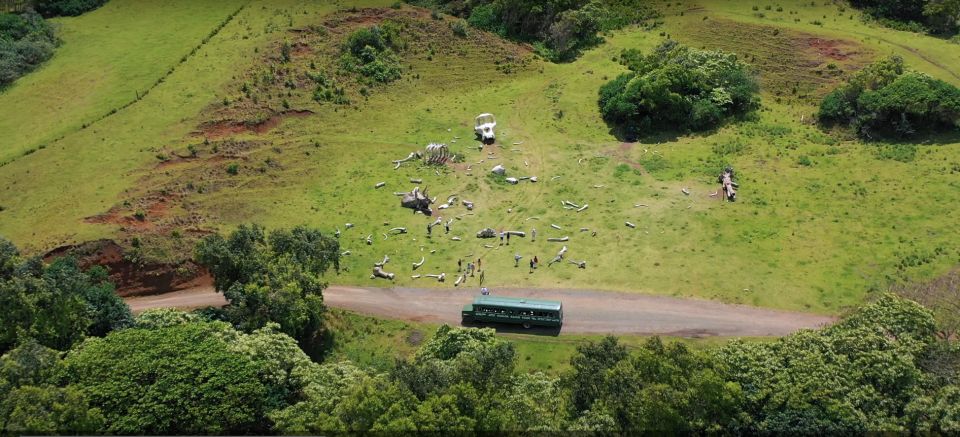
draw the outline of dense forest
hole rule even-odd
[[[960,431],[960,346],[938,335],[937,322],[929,310],[893,295],[883,295],[826,329],[807,330],[770,342],[736,341],[712,349],[693,350],[680,343],[651,338],[639,349],[629,350],[612,337],[579,345],[568,370],[558,377],[518,371],[515,346],[491,330],[442,326],[411,358],[398,360],[389,372],[379,372],[346,362],[323,361],[323,273],[339,264],[336,240],[306,228],[268,232],[249,225],[226,237],[209,236],[198,245],[197,258],[210,268],[229,303],[223,310],[208,308],[189,313],[169,309],[149,310],[133,318],[105,280],[101,269],[82,272],[71,259],[62,259],[46,266],[38,258],[25,258],[5,239],[0,246],[0,297],[6,310],[0,314],[0,399],[0,428],[11,433],[215,434],[225,433],[313,433],[374,430],[463,431],[567,430],[599,433],[650,430],[674,432],[833,433],[884,430]]]

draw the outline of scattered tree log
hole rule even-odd
[[[555,224],[551,224],[550,226],[555,229],[560,230],[561,230],[561,227]]]
[[[587,209],[589,206],[588,204],[584,204],[583,206],[575,210],[579,213]]]
[[[565,237],[558,237],[560,238],[555,237],[551,238],[548,238],[547,241],[552,242],[564,242],[569,241],[569,237],[567,236],[563,236]]]
[[[374,266],[381,267],[383,266],[390,261],[390,260],[389,256],[385,255],[382,261],[378,263],[375,263]]]
[[[491,173],[498,175],[503,176],[506,174],[506,169],[500,164],[498,164],[491,169]]]
[[[385,186],[386,182],[378,182],[375,186],[376,189],[378,189],[384,186]]]
[[[631,228],[636,228],[636,225],[628,221],[624,223],[626,224],[625,225]]]
[[[425,257],[421,257],[421,261],[418,263],[412,263],[413,269],[414,270],[415,270],[422,266],[425,262]]]
[[[581,269],[585,269],[586,267],[586,260],[582,261],[568,260],[569,263],[576,265]]]

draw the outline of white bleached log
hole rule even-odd
[[[550,226],[555,229],[557,230],[561,230],[561,227],[555,224],[551,224]]]
[[[378,182],[374,187],[378,189],[386,185],[386,182]]]
[[[547,241],[552,242],[564,242],[569,241],[569,237],[567,236],[563,236],[565,237],[559,237],[548,238]]]
[[[589,206],[588,204],[584,204],[583,206],[575,210],[579,213],[587,209]]]
[[[415,270],[422,266],[425,262],[425,257],[421,257],[421,259],[419,263],[412,263],[413,270]]]
[[[375,263],[374,266],[381,267],[383,266],[390,261],[390,260],[389,256],[385,255],[382,261],[378,263]]]
[[[582,261],[568,260],[569,263],[576,265],[581,269],[585,269],[586,267],[586,261],[584,260]]]
[[[636,225],[628,221],[624,223],[626,224],[625,225],[631,228],[636,228]]]
[[[372,245],[372,234],[371,234],[367,236],[365,240],[367,245]]]

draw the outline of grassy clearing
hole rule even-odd
[[[489,286],[600,288],[694,297],[787,309],[837,314],[893,282],[932,277],[960,262],[958,220],[960,152],[956,138],[945,137],[926,144],[867,144],[822,132],[810,124],[816,96],[845,75],[828,71],[829,64],[846,73],[877,55],[903,53],[911,66],[957,84],[955,56],[945,41],[866,25],[834,6],[787,7],[779,14],[774,3],[756,2],[763,17],[754,14],[749,2],[704,2],[666,13],[664,26],[653,31],[625,30],[608,35],[607,42],[570,64],[532,63],[504,68],[480,40],[458,40],[442,21],[422,25],[435,31],[410,41],[412,49],[402,54],[403,79],[360,96],[359,86],[347,83],[353,104],[346,106],[312,100],[312,87],[279,85],[256,90],[257,102],[240,98],[242,84],[267,71],[283,40],[310,42],[286,67],[295,73],[333,68],[337,41],[346,31],[334,26],[327,37],[312,39],[309,32],[278,32],[251,40],[240,39],[251,22],[282,17],[249,6],[219,44],[189,61],[191,82],[176,73],[148,99],[187,94],[198,74],[203,88],[178,106],[137,104],[96,127],[70,137],[71,149],[21,158],[0,174],[1,231],[22,246],[45,249],[54,243],[98,236],[148,236],[156,230],[119,223],[82,224],[82,219],[109,211],[126,218],[143,208],[151,225],[170,231],[225,229],[252,220],[273,227],[304,224],[343,231],[344,271],[330,282],[386,287],[387,283],[368,279],[373,262],[389,254],[397,285],[450,287],[457,260],[482,258]],[[698,135],[658,135],[631,145],[621,145],[601,119],[595,104],[598,86],[625,70],[613,60],[622,48],[650,49],[668,35],[686,43],[731,49],[757,64],[765,87],[763,108],[755,119]],[[477,209],[455,221],[450,236],[437,227],[431,239],[426,237],[427,218],[401,208],[393,192],[411,190],[416,177],[442,202],[451,193],[475,202]],[[465,156],[465,164],[437,171],[411,163],[393,171],[391,161],[438,140]],[[260,122],[283,110],[310,110],[313,115],[279,117],[263,130],[240,128],[206,142],[192,131],[208,121]],[[570,236],[568,258],[589,262],[586,271],[565,263],[534,272],[513,267],[513,254],[549,260],[562,246],[545,238]],[[736,167],[742,185],[738,204],[723,203],[712,197],[717,172],[728,162]],[[483,111],[498,116],[498,145],[478,150],[472,134],[472,118]],[[538,231],[537,242],[513,239],[509,247],[473,237],[483,227]],[[504,164],[512,176],[537,176],[541,182],[507,186],[486,175],[495,164]],[[447,284],[411,279],[410,263],[428,258],[418,273],[448,273]],[[811,36],[837,41],[843,60],[808,41]],[[591,205],[582,213],[561,209],[562,199]],[[410,234],[384,239],[382,233],[395,226],[408,227]],[[299,24],[318,23],[322,16],[294,14]],[[468,212],[459,206],[439,213],[446,218]],[[376,23],[376,19],[346,19],[347,26]],[[104,182],[83,179],[90,174],[106,174]],[[26,188],[35,194],[28,198],[13,193]],[[242,70],[227,60],[247,61]],[[170,203],[154,210],[158,197]]]
[[[58,139],[107,114],[112,110],[133,101],[172,68],[218,24],[243,4],[241,0],[217,0],[200,2],[176,0],[159,1],[124,1],[110,2],[100,9],[79,17],[58,18],[52,21],[61,27],[59,35],[63,42],[52,59],[37,71],[22,78],[0,93],[0,132],[5,132],[0,146],[0,163],[8,162],[41,147],[55,147]]]
[[[440,325],[436,324],[379,319],[332,308],[327,317],[329,327],[334,334],[328,360],[336,361],[347,360],[380,370],[391,369],[397,358],[411,358],[422,343],[432,337]],[[598,341],[603,337],[596,335],[564,335],[555,337],[521,334],[500,334],[515,345],[517,356],[517,367],[522,372],[541,371],[550,374],[557,374],[569,368],[569,362],[579,344],[589,341]],[[716,338],[706,338],[696,339],[664,337],[667,342],[680,341],[695,349],[712,347],[726,343],[730,339]],[[640,336],[620,336],[620,343],[632,349],[640,347],[650,337]],[[750,338],[749,341],[767,341],[763,338]]]

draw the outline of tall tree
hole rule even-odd
[[[339,271],[339,244],[336,239],[323,235],[320,231],[299,227],[288,230],[277,230],[267,235],[262,227],[255,225],[248,226],[242,225],[226,238],[214,234],[202,240],[196,248],[196,260],[212,272],[217,290],[224,294],[229,303],[226,309],[228,319],[243,330],[250,332],[273,322],[280,326],[281,331],[295,338],[308,354],[315,357],[320,355],[323,338],[323,314],[325,310],[321,291],[328,285],[320,279],[330,268]]]

